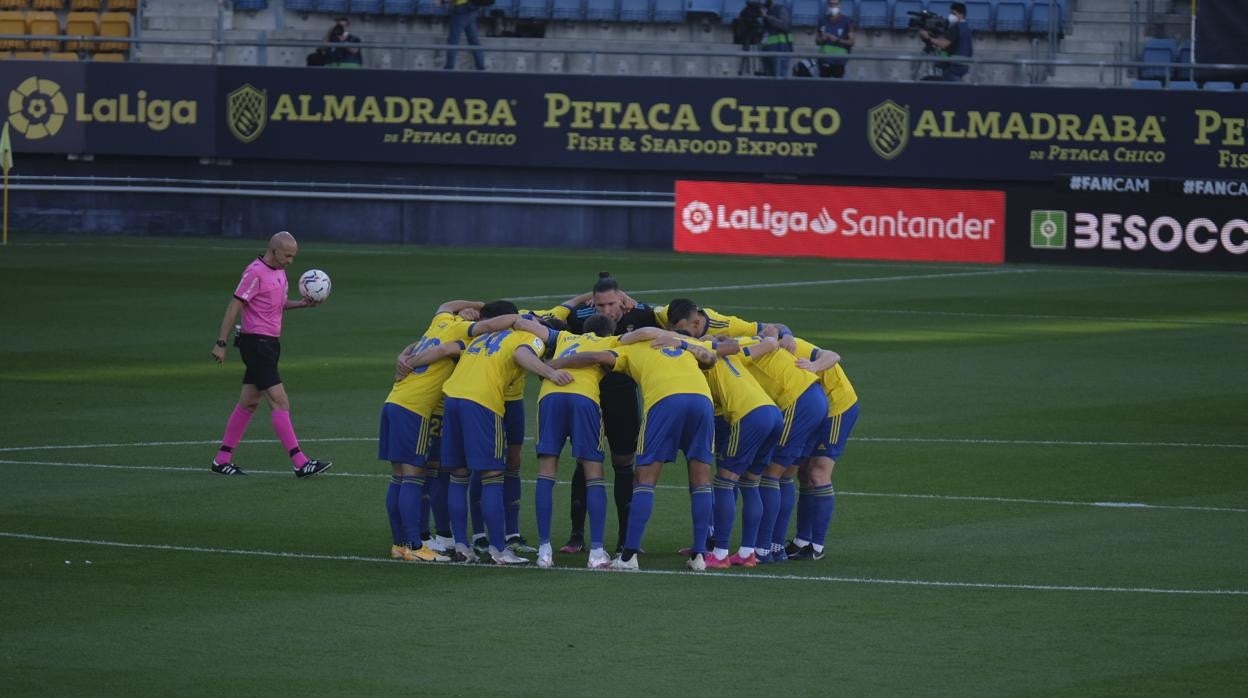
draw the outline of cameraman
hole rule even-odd
[[[854,28],[851,20],[841,13],[841,0],[828,0],[825,16],[820,20],[816,35],[816,43],[822,56],[818,62],[820,77],[844,78],[846,56],[854,45]]]
[[[972,32],[966,21],[966,6],[961,2],[953,2],[950,8],[951,12],[948,16],[948,27],[943,36],[932,36],[926,29],[921,29],[918,33],[919,38],[928,46],[940,51],[945,56],[963,56],[969,58],[973,56],[973,41]],[[940,62],[935,64],[935,68],[941,72],[940,76],[933,76],[924,79],[952,82],[962,81],[969,70],[969,64],[953,62]]]
[[[760,8],[764,31],[762,46],[763,52],[792,53],[793,45],[791,30],[791,15],[787,6],[777,0],[764,0]],[[764,58],[763,62],[764,72],[777,77],[789,77],[789,59],[784,57]]]

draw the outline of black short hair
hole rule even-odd
[[[518,308],[513,302],[506,300],[497,300],[484,304],[479,311],[481,318],[487,319],[504,315],[518,313]]]
[[[960,13],[964,16],[966,15],[967,9],[965,4],[961,2],[954,2],[949,6],[952,11]]]
[[[669,328],[676,323],[689,318],[700,309],[693,300],[685,298],[678,298],[670,301],[667,307],[667,319]]]
[[[600,272],[599,277],[592,288],[592,293],[600,293],[619,290],[619,286],[618,281],[609,275],[609,272]]]
[[[567,323],[554,316],[543,316],[539,318],[540,323],[546,327],[561,332],[567,329]]]
[[[608,337],[614,334],[616,327],[615,321],[605,315],[599,314],[595,314],[584,321],[583,328],[586,333],[592,333],[601,337]]]

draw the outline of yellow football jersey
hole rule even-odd
[[[566,369],[573,377],[573,382],[565,386],[559,386],[549,380],[542,382],[538,400],[551,393],[569,393],[586,396],[598,404],[600,396],[599,384],[603,376],[602,367],[595,365],[581,368]],[[576,334],[561,332],[556,341],[555,354],[557,358],[585,352],[610,350],[618,346],[618,337],[600,337],[592,333]]]
[[[531,333],[510,329],[478,336],[465,349],[453,373],[443,386],[444,393],[448,397],[472,400],[501,416],[505,412],[504,395],[508,385],[525,374],[526,370],[515,361],[515,352],[532,350],[537,357],[541,357],[545,349],[545,341]]]
[[[566,306],[560,305],[550,309],[535,311],[521,308],[518,313],[522,315],[530,314],[536,316],[540,319],[553,318],[565,323],[571,312]],[[508,402],[523,399],[527,372],[523,371],[507,386],[503,399]]]
[[[794,404],[806,389],[818,380],[817,376],[796,366],[796,357],[783,349],[778,349],[758,357],[749,356],[749,348],[760,341],[760,337],[743,337],[738,339],[742,349],[742,353],[751,359],[746,365],[762,387],[782,410]]]
[[[643,412],[648,410],[656,403],[668,396],[679,394],[697,394],[712,398],[706,379],[695,358],[689,351],[677,348],[656,349],[647,341],[617,346],[613,351],[617,357],[614,370],[629,376],[637,383],[643,394]]]
[[[455,369],[456,362],[453,358],[447,357],[418,368],[394,384],[385,402],[399,405],[428,419],[437,409],[442,398],[443,385]],[[451,312],[437,313],[412,352],[417,353],[425,349],[454,342],[466,347],[472,323]]]
[[[726,315],[709,308],[700,308],[700,312],[707,318],[703,336],[725,335],[734,337],[755,335],[762,332],[763,324],[744,320],[736,316]],[[667,314],[667,306],[654,306],[655,318],[663,329],[670,329]]]
[[[775,404],[745,365],[751,360],[742,354],[733,356],[720,356],[712,369],[704,372],[711,393],[716,415],[722,415],[730,424],[734,424],[757,407]],[[687,340],[710,350],[712,342],[704,340]]]
[[[829,416],[835,416],[844,413],[858,401],[857,394],[839,363],[831,368],[817,374],[829,401]],[[819,348],[805,340],[795,338],[797,342],[796,356],[812,361]]]

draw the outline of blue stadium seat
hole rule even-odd
[[[1148,40],[1142,52],[1141,61],[1147,63],[1167,64],[1174,62],[1178,47],[1174,39],[1166,38],[1154,38]],[[1165,80],[1170,69],[1164,65],[1158,66],[1146,66],[1140,68],[1137,77],[1141,79],[1150,79]]]
[[[1184,41],[1179,46],[1175,63],[1192,63],[1192,50],[1190,42]],[[1174,68],[1172,74],[1172,79],[1177,80],[1188,80],[1192,79],[1192,71],[1189,69]]]
[[[793,27],[810,27],[817,26],[820,18],[826,13],[826,0],[792,0],[790,7]]]
[[[250,11],[257,11],[267,9],[268,4],[268,0],[234,0],[233,6],[235,10]]]
[[[723,14],[724,0],[687,0],[686,5],[686,14],[701,15],[713,15],[720,18]]]
[[[553,0],[551,7],[551,12],[550,17],[553,19],[576,20],[584,19],[585,15],[585,11],[581,0]]]
[[[1025,2],[1011,1],[1002,1],[997,4],[995,30],[999,32],[1021,32],[1026,30],[1029,6]]]
[[[1132,87],[1136,88],[1155,89],[1162,89],[1164,86],[1161,80],[1157,80],[1137,79],[1133,82]]]
[[[652,17],[651,4],[650,0],[621,0],[619,17],[622,21],[649,22]]]
[[[615,21],[619,19],[619,13],[616,0],[587,0],[586,9],[586,19],[590,20],[607,21]]]
[[[383,0],[382,11],[385,14],[398,14],[403,15],[410,14],[414,14],[416,9],[416,0]]]
[[[517,18],[532,19],[544,19],[550,17],[550,0],[519,0],[514,13]]]
[[[380,14],[382,11],[382,0],[350,0],[350,12],[354,14]]]
[[[1029,33],[1038,34],[1047,34],[1049,29],[1050,15],[1055,18],[1057,33],[1063,34],[1063,7],[1061,2],[1051,2],[1047,0],[1034,0],[1031,9],[1028,28]]]
[[[653,21],[657,23],[679,23],[684,21],[685,15],[684,0],[655,0],[653,8]]]
[[[348,0],[317,0],[316,5],[316,11],[326,13],[347,14],[349,11],[349,4]]]
[[[1195,90],[1200,89],[1195,81],[1171,81],[1169,84],[1169,89],[1176,90]]]
[[[317,11],[317,0],[285,0],[284,5],[287,10],[301,12],[313,12]]]
[[[865,29],[874,28],[887,28],[890,24],[890,5],[884,0],[861,0],[858,6],[858,26]]]
[[[909,12],[916,12],[926,9],[923,0],[897,0],[893,8],[891,27],[895,29],[905,29],[908,25],[910,18]]]
[[[415,14],[422,16],[444,16],[448,14],[448,9],[446,5],[436,3],[434,0],[417,0],[416,5]]]
[[[968,0],[965,4],[967,8],[967,22],[971,29],[978,32],[986,32],[992,29],[993,4],[985,0]]]
[[[1208,81],[1203,84],[1203,89],[1209,91],[1232,91],[1236,89],[1234,83],[1229,81]]]

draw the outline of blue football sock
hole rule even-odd
[[[758,481],[742,478],[739,482],[739,491],[742,502],[741,510],[742,528],[741,535],[742,547],[755,548],[759,526],[762,516],[763,506]],[[720,546],[726,547],[729,541],[725,539]]]
[[[779,478],[763,476],[760,481],[759,491],[762,503],[762,514],[754,547],[761,551],[769,551],[774,527],[780,505],[780,499]]]
[[[404,527],[405,539],[412,548],[419,548],[421,544],[419,521],[420,502],[423,497],[424,478],[420,476],[402,476],[399,497],[399,508]]]
[[[736,482],[730,479],[716,476],[713,481],[713,517],[716,543],[718,547],[726,549],[731,538],[736,516],[736,497],[735,490]]]
[[[446,470],[441,470],[436,478],[426,478],[426,490],[430,503],[430,509],[434,527],[440,536],[451,530],[450,518],[447,506],[447,492],[450,481],[450,472]]]
[[[605,482],[603,478],[589,478],[585,480],[586,490],[586,507],[588,511],[590,534],[590,550],[602,548],[604,544],[606,514],[607,510],[607,498],[605,490]]]
[[[482,478],[481,510],[485,522],[489,543],[496,551],[501,551],[506,547],[504,489],[503,476],[497,475]]]
[[[792,478],[780,478],[779,482],[780,490],[780,499],[778,511],[772,534],[772,543],[783,546],[787,535],[796,499],[796,488]]]
[[[520,535],[519,521],[522,495],[522,481],[518,470],[514,472],[509,471],[504,474],[505,531],[507,536]]]
[[[692,548],[693,553],[707,553],[706,544],[713,516],[713,502],[712,487],[708,485],[702,485],[693,488],[690,495],[690,508],[692,516],[694,538]]]
[[[628,530],[625,547],[632,550],[640,550],[644,533],[653,509],[655,493],[653,485],[635,484],[633,488],[633,493],[630,503]]]
[[[450,519],[452,534],[457,544],[469,545],[468,522],[468,504],[469,476],[456,476],[452,475],[447,490],[448,515]]]
[[[468,503],[471,520],[473,538],[486,533],[485,526],[482,516],[481,500],[482,492],[481,475],[476,471],[472,471],[469,477]]]
[[[812,494],[813,488],[803,487],[799,488],[797,503],[796,526],[795,538],[810,541],[815,513],[815,505]]]
[[[419,513],[419,527],[422,540],[430,536],[431,494],[430,490],[432,484],[437,482],[437,474],[436,470],[431,472],[427,469],[424,478],[425,483],[422,489],[422,495]]]
[[[556,477],[538,474],[534,498],[536,513],[539,542],[545,544],[550,543],[551,528],[553,513],[553,495],[556,482]]]
[[[816,502],[816,511],[814,519],[813,537],[809,539],[813,543],[820,546],[824,545],[827,533],[835,511],[835,492],[832,484],[814,488],[814,498]]]
[[[402,520],[399,507],[399,498],[401,478],[393,475],[388,486],[386,496],[386,509],[392,534],[393,545],[401,545],[405,542]]]

